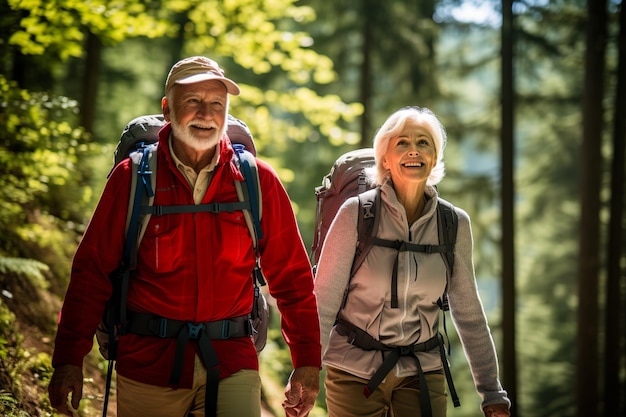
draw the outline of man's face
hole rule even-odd
[[[178,84],[173,87],[163,102],[163,112],[166,120],[171,121],[173,136],[198,152],[206,151],[215,148],[226,130],[226,117],[228,109],[228,98],[226,88],[219,80],[209,80],[191,84]]]

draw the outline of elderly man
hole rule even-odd
[[[152,317],[169,325],[213,325],[247,316],[253,305],[251,273],[256,261],[252,241],[242,212],[220,213],[192,212],[151,217],[138,250],[136,271],[130,282],[127,305],[131,322],[128,333],[120,336],[117,354],[117,401],[119,417],[189,416],[260,417],[260,383],[257,354],[249,333],[212,337],[204,344],[192,336],[181,349],[176,336],[152,337],[143,331],[140,323],[133,323],[133,317]],[[157,157],[155,204],[163,206],[238,201],[234,183],[243,176],[232,162],[233,147],[225,132],[230,95],[239,95],[240,89],[212,59],[197,56],[181,60],[172,67],[166,81],[162,109],[167,123],[159,133]],[[82,395],[82,362],[92,346],[93,337],[112,292],[110,274],[119,267],[123,245],[133,163],[126,158],[112,172],[74,258],[70,283],[65,298],[56,338],[53,359],[54,372],[48,388],[52,407],[70,416],[70,407],[77,409]],[[309,260],[300,235],[288,195],[273,169],[265,162],[257,160],[263,215],[258,247],[268,287],[280,310],[282,331],[291,353],[294,368],[285,390],[284,408],[287,416],[308,416],[318,393],[321,350],[317,309]],[[207,356],[216,359],[217,365],[205,362]],[[180,376],[177,381],[170,380],[174,372]]]

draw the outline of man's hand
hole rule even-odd
[[[286,398],[282,405],[285,410],[286,417],[307,417],[310,411],[313,407],[317,396],[319,392],[319,376],[320,370],[316,367],[301,367],[296,369],[292,372],[285,390],[285,394]]]
[[[48,391],[51,405],[61,414],[69,416],[73,416],[72,410],[68,409],[68,394],[72,391],[71,404],[71,408],[77,410],[82,397],[83,381],[83,374],[81,368],[73,365],[59,365],[55,370],[52,376],[48,387]]]
[[[504,404],[491,404],[493,405],[486,406],[483,410],[485,417],[509,417],[510,413],[508,405]]]

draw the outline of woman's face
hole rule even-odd
[[[429,177],[432,170],[436,164],[436,149],[429,127],[424,123],[412,120],[407,120],[401,132],[397,136],[390,138],[383,162],[383,167],[390,172],[392,181],[396,184],[403,183],[415,183],[426,182]]]

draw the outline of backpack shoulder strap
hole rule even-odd
[[[358,238],[356,251],[351,271],[351,276],[353,276],[363,263],[369,251],[373,245],[372,239],[376,234],[378,229],[380,216],[378,214],[381,205],[380,188],[376,187],[358,195],[359,206],[358,210],[357,227]]]
[[[458,227],[458,216],[453,205],[447,201],[439,197],[437,209],[438,213],[438,232],[440,245],[444,245],[446,247],[444,259],[447,267],[449,277],[453,274],[454,262],[454,253]]]
[[[445,246],[445,251],[441,254],[446,265],[447,277],[446,282],[446,286],[441,298],[437,302],[443,314],[443,328],[447,342],[447,351],[443,343],[443,337],[440,337],[440,353],[443,364],[447,364],[451,351],[450,341],[447,334],[446,317],[445,312],[449,310],[447,289],[449,280],[453,274],[454,266],[454,254],[458,228],[458,216],[453,205],[449,202],[443,199],[438,197],[437,213],[438,217],[438,226],[439,244]],[[460,407],[460,402],[450,371],[449,366],[444,366],[444,370],[452,401],[455,407]]]
[[[439,306],[444,312],[449,310],[447,290],[449,280],[453,274],[454,270],[455,256],[454,254],[458,227],[458,216],[452,204],[445,200],[438,197],[437,213],[438,217],[438,229],[439,243],[446,248],[442,255],[446,268],[447,273],[446,286],[443,295],[438,301]]]
[[[141,207],[152,206],[154,202],[154,191],[156,187],[157,160],[156,156],[157,144],[155,143],[144,148],[130,155],[132,167],[131,172],[131,185],[129,203],[127,212],[126,227],[126,236],[125,251],[128,250],[129,257],[124,257],[132,267],[136,266],[136,261],[138,246],[145,232],[151,214],[142,209]],[[136,239],[133,249],[130,239]]]
[[[238,197],[241,202],[250,201],[250,210],[244,210],[244,215],[253,241],[253,245],[256,253],[258,250],[258,240],[263,238],[260,222],[262,217],[262,195],[255,156],[245,149],[243,145],[237,144],[233,144],[235,154],[233,158],[237,167],[238,167],[244,178],[244,187],[241,182],[235,180],[235,186],[237,191]]]
[[[349,290],[349,282],[363,263],[369,251],[373,245],[372,239],[377,233],[379,222],[379,218],[378,211],[381,205],[380,188],[376,187],[357,195],[359,205],[358,209],[357,228],[357,242],[349,280],[344,291],[340,310],[344,308],[346,303]]]
[[[142,148],[131,155],[131,183],[126,222],[126,232],[123,250],[122,263],[117,281],[112,283],[116,289],[112,298],[117,297],[112,304],[118,311],[113,313],[117,314],[121,326],[120,333],[125,333],[127,321],[126,306],[128,287],[131,273],[136,267],[139,244],[146,229],[150,214],[142,214],[142,206],[152,205],[154,200],[154,192],[156,185],[156,143]]]
[[[243,184],[239,181],[235,181],[235,187],[240,202],[248,202],[249,209],[244,209],[243,213],[252,239],[255,258],[255,266],[252,272],[252,276],[254,288],[254,300],[250,317],[255,337],[255,345],[257,352],[261,351],[266,344],[268,319],[267,303],[261,291],[260,287],[267,284],[261,268],[260,257],[258,242],[263,236],[260,223],[262,215],[262,195],[255,156],[251,153],[241,144],[232,144],[235,151],[233,158],[235,163],[240,170],[244,178]]]

